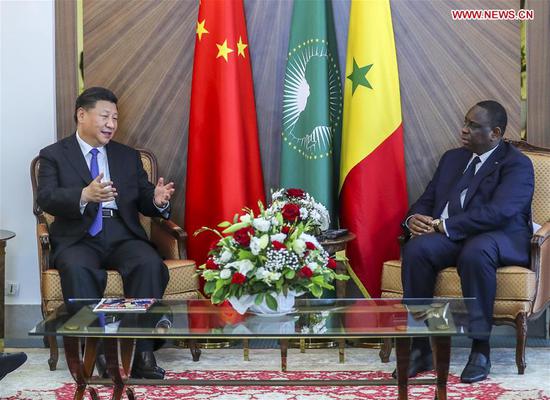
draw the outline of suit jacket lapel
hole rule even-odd
[[[72,134],[74,135],[67,141],[66,141],[64,146],[65,150],[65,156],[70,164],[86,183],[87,186],[92,180],[89,168],[87,164],[81,149],[78,143],[76,138],[76,134]]]
[[[463,208],[466,209],[468,203],[471,199],[477,190],[481,181],[482,181],[484,177],[492,173],[498,166],[500,162],[505,155],[505,144],[503,141],[499,146],[489,157],[483,164],[475,175],[468,189],[464,202]]]
[[[464,152],[464,154],[459,161],[458,165],[453,165],[450,171],[443,171],[448,178],[445,179],[446,187],[443,188],[442,192],[447,194],[446,198],[445,196],[441,197],[443,201],[440,203],[436,209],[436,214],[438,218],[442,213],[444,208],[451,198],[456,190],[456,186],[458,182],[462,176],[467,164],[471,157],[472,153],[470,152]]]

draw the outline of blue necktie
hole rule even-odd
[[[464,190],[468,188],[475,174],[476,165],[481,162],[480,158],[477,155],[472,161],[456,185],[453,191],[449,201],[448,212],[449,216],[455,215],[461,213],[463,210],[460,200],[461,194]]]
[[[96,236],[102,229],[102,204],[100,201],[98,209],[98,212],[91,225],[88,231],[91,236]],[[92,179],[95,179],[99,174],[99,170],[97,156],[99,152],[98,148],[94,148],[90,150],[92,156],[90,166],[90,171]]]

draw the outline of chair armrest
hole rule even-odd
[[[40,266],[40,271],[47,271],[50,267],[50,253],[51,249],[49,235],[49,231],[47,225],[44,223],[38,223],[37,226],[37,237],[38,247]]]
[[[151,218],[151,240],[156,246],[161,256],[167,259],[187,259],[186,245],[187,241],[187,236],[186,232],[172,221],[159,218]]]
[[[531,240],[531,270],[535,272],[536,276],[537,288],[535,300],[533,307],[533,314],[536,314],[543,310],[550,302],[550,222],[546,222],[540,229],[535,232]]]

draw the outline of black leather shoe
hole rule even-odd
[[[26,353],[0,353],[0,380],[4,378],[7,374],[12,372],[21,366],[27,359]]]
[[[491,366],[490,359],[484,355],[478,352],[472,352],[469,357],[468,362],[463,371],[461,375],[461,383],[473,383],[481,381],[486,379],[490,371]]]
[[[418,349],[412,349],[410,353],[408,372],[408,377],[410,378],[415,377],[419,373],[434,370],[432,352],[423,353]],[[398,371],[394,370],[391,376],[395,379],[397,379],[397,372]]]
[[[131,375],[132,378],[157,379],[164,379],[165,370],[158,366],[157,366],[155,357],[153,351],[145,351],[135,354],[134,359]]]

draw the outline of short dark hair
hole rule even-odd
[[[507,123],[507,114],[505,108],[501,104],[496,101],[492,100],[487,100],[476,103],[476,106],[483,108],[488,111],[490,118],[491,129],[498,127],[500,128],[503,136],[506,129]]]
[[[114,93],[108,89],[101,87],[92,87],[85,90],[80,94],[76,100],[75,104],[74,117],[75,123],[78,123],[77,116],[77,109],[82,108],[88,110],[96,106],[97,101],[107,101],[112,103],[117,104],[118,100]]]

